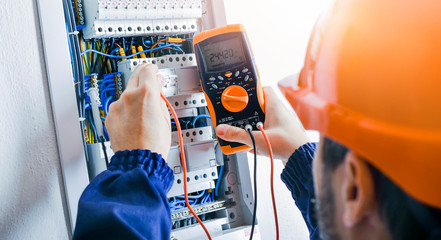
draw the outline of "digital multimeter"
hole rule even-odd
[[[260,83],[258,71],[255,65],[251,48],[245,30],[241,24],[231,25],[202,32],[194,36],[193,41],[195,53],[201,80],[201,85],[207,101],[207,105],[214,127],[220,124],[226,124],[246,129],[245,125],[251,125],[254,130],[258,130],[257,125],[258,122],[264,123],[265,118],[264,109],[264,101],[263,92]],[[239,143],[225,141],[218,138],[219,145],[224,154],[231,154],[239,151],[250,150],[249,146]]]

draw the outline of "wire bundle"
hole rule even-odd
[[[197,204],[202,205],[209,202],[214,202],[214,192],[212,191],[205,191],[205,190],[200,193],[196,195],[190,195],[188,196],[189,202],[191,206],[195,206]],[[172,210],[177,210],[185,208],[185,197],[186,196],[183,195],[179,196],[173,197],[171,201],[169,202],[171,211]]]

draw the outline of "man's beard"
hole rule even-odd
[[[340,240],[341,238],[338,233],[336,227],[334,223],[335,217],[335,206],[334,195],[331,188],[331,183],[332,181],[330,172],[324,169],[323,174],[323,180],[321,188],[321,195],[317,197],[316,211],[318,216],[318,221],[321,239],[324,240]]]

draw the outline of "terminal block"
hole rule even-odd
[[[82,29],[85,25],[85,21],[83,9],[83,5],[82,0],[73,0],[73,6],[75,14],[75,20],[77,25],[77,29],[78,31]]]
[[[116,98],[119,99],[124,90],[124,87],[123,76],[121,72],[117,72],[115,73],[105,74],[104,77],[104,79],[108,78],[112,78],[114,82],[115,86],[115,90]]]
[[[86,96],[86,102],[91,103],[89,102],[95,101],[99,106],[101,103],[100,98],[97,96],[99,96],[98,79],[98,75],[96,74],[92,74],[84,76],[84,78],[86,86],[87,89],[91,89],[91,88],[96,90],[97,97],[95,99],[91,99],[89,95]]]

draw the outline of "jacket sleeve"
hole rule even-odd
[[[172,226],[169,204],[166,195],[172,186],[174,179],[173,171],[169,167],[160,154],[154,153],[148,150],[139,150],[119,151],[112,158],[107,170],[95,177],[83,192],[79,202],[78,214],[73,239],[169,239]]]
[[[292,196],[304,219],[310,233],[310,240],[316,240],[320,239],[318,226],[315,214],[315,194],[312,173],[312,160],[313,160],[316,147],[316,143],[307,143],[296,150],[289,159],[281,175],[282,180],[291,192]]]

